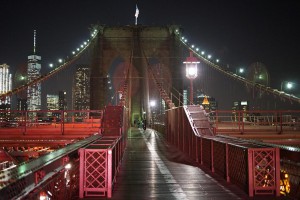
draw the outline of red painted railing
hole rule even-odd
[[[259,132],[263,133],[272,132],[276,132],[279,134],[287,132],[295,132],[300,131],[300,110],[276,110],[272,111],[266,110],[242,111],[241,110],[235,111],[217,110],[209,113],[211,122],[215,124],[214,125],[215,131],[219,134],[231,132],[230,133],[236,132],[241,134],[249,132]]]
[[[104,111],[103,123],[101,128],[101,132],[103,135],[102,139],[86,147],[79,150],[80,154],[80,178],[79,197],[106,196],[111,199],[113,186],[116,181],[117,172],[118,172],[125,148],[126,144],[128,123],[128,114],[126,109],[122,106],[107,106]]]
[[[78,195],[79,165],[78,149],[88,145],[102,137],[99,135],[94,135],[87,138],[66,146],[64,148],[57,150],[33,160],[28,161],[16,166],[0,171],[0,200],[13,199],[42,199],[42,197],[48,197],[51,199],[74,199],[74,195]]]
[[[86,110],[82,111],[76,110],[51,110],[51,112],[43,110],[41,111],[18,111],[12,110],[10,111],[0,111],[0,132],[13,132],[14,134],[18,132],[24,135],[34,133],[40,133],[42,128],[46,132],[51,132],[51,134],[59,134],[64,135],[71,131],[73,134],[74,131],[81,132],[99,132],[103,115],[103,110]]]
[[[69,199],[73,199],[78,196],[79,176],[79,159],[72,159],[74,160],[70,160],[71,165],[70,168],[66,167],[63,168],[59,171],[51,176],[48,181],[44,182],[36,187],[33,191],[23,198],[22,199],[30,200],[43,199],[62,199],[66,200]]]
[[[122,137],[109,137],[107,136],[85,148],[79,149],[80,157],[80,176],[79,197],[81,198],[85,197],[100,196],[106,196],[111,199],[112,193],[113,185],[116,181],[117,172],[119,171],[120,164],[123,154],[125,146],[125,139]]]
[[[239,186],[252,197],[252,196],[262,194],[270,194],[278,196],[280,195],[279,187],[280,171],[279,149],[271,147],[265,145],[261,145],[233,138],[225,137],[204,136],[199,137],[191,125],[187,115],[182,107],[177,108],[166,111],[166,119],[165,123],[166,128],[165,132],[167,141],[176,146],[180,150],[187,154],[194,160],[200,164],[205,166],[213,172],[217,173],[224,177],[229,182],[231,182]]]

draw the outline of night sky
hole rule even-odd
[[[247,67],[254,62],[261,62],[266,65],[271,77],[271,86],[279,89],[281,81],[286,80],[299,82],[300,24],[300,2],[290,0],[277,2],[264,0],[207,1],[193,0],[144,0],[138,1],[139,14],[138,23],[144,25],[165,25],[176,24],[181,26],[184,30],[183,35],[187,37],[190,42],[209,53],[214,57],[220,59],[223,65],[228,65],[232,69],[240,67]],[[6,63],[11,66],[12,72],[27,62],[27,56],[33,52],[33,30],[37,29],[37,47],[38,55],[42,56],[42,63],[43,72],[49,71],[48,63],[56,62],[58,58],[67,56],[84,41],[90,37],[89,29],[92,24],[123,25],[132,25],[135,21],[135,0],[78,0],[74,1],[68,0],[1,0],[0,22],[1,26],[0,36],[0,63]]]

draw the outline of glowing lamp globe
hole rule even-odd
[[[196,59],[198,58],[193,57],[193,53],[191,51],[190,53],[190,57],[187,57],[186,61],[182,62],[185,64],[186,68],[186,77],[189,79],[194,79],[198,76],[197,71],[197,66],[200,62]]]

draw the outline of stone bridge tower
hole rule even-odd
[[[112,99],[112,93],[116,93],[121,85],[127,70],[130,70],[130,78],[129,82],[130,98],[129,97],[130,105],[129,110],[131,114],[131,123],[136,119],[140,120],[145,117],[149,120],[151,113],[149,101],[155,99],[161,107],[161,99],[158,91],[149,72],[148,68],[151,67],[153,72],[159,79],[164,89],[169,92],[174,88],[179,91],[182,91],[182,74],[184,74],[184,70],[182,65],[184,48],[176,38],[176,33],[180,31],[178,26],[151,26],[134,25],[130,26],[98,26],[99,33],[98,33],[97,43],[93,49],[93,58],[91,68],[91,109],[103,109],[105,105],[108,105]],[[159,112],[159,108],[156,108],[156,112]],[[112,83],[112,86],[107,85]]]

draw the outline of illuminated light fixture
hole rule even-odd
[[[51,67],[52,69],[53,65],[52,62],[51,64],[50,62],[49,67]]]
[[[285,81],[281,82],[281,91],[284,91],[285,89],[290,90],[294,88],[295,87],[295,83],[288,81]]]
[[[213,57],[210,55],[207,56],[209,60],[210,59]]]
[[[186,44],[187,40],[187,39],[185,39],[184,41]]]
[[[77,51],[80,51],[79,47],[78,49],[77,47]]]
[[[216,62],[219,63],[219,59],[216,59]]]
[[[194,45],[191,45],[192,48],[194,48]]]
[[[290,82],[287,83],[287,88],[290,89],[293,87],[293,84]]]
[[[84,42],[84,45],[87,45],[87,42]]]
[[[199,48],[196,48],[197,53],[199,50]]]
[[[65,164],[65,169],[69,169],[68,170],[72,168],[70,167],[72,167],[70,163],[69,162],[66,166]]]
[[[82,45],[79,47],[83,48],[85,46]]]
[[[244,73],[244,68],[240,68],[239,71],[239,73]]]
[[[193,57],[193,53],[194,52],[190,51],[190,57],[188,57],[185,59],[187,60],[182,63],[185,64],[186,68],[186,76],[190,81],[190,103],[192,106],[193,102],[193,79],[194,79],[198,76],[197,71],[197,65],[200,63],[196,57]]]
[[[39,199],[42,200],[46,200],[47,198],[47,194],[43,191],[41,192],[40,193]]]
[[[74,51],[72,51],[73,56],[76,52]]]
[[[61,63],[64,61],[62,59],[58,59],[58,62]]]
[[[201,55],[204,55],[205,53],[205,51],[201,51]]]
[[[203,105],[209,105],[210,104],[208,100],[207,96],[204,96],[204,98],[202,104]]]
[[[180,39],[184,40],[186,38],[183,37]]]
[[[156,101],[155,100],[151,100],[150,103],[150,107],[155,107],[156,105]]]

